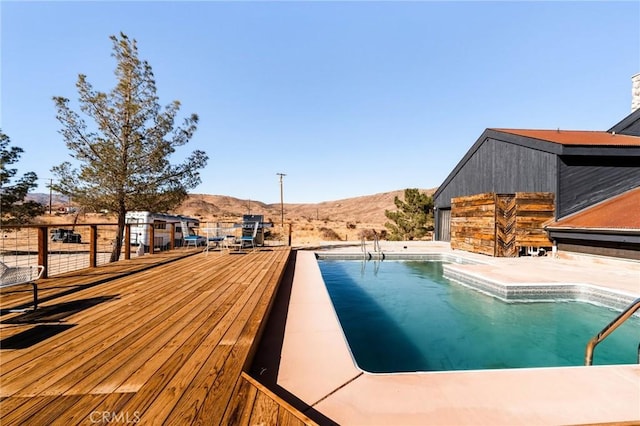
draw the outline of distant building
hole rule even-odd
[[[635,109],[632,113],[607,131],[530,130],[514,129],[486,129],[434,193],[435,221],[435,240],[451,241],[451,198],[487,193],[541,192],[554,194],[555,219],[545,226],[551,241],[563,250],[640,259],[640,109]]]

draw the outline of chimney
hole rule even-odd
[[[631,111],[632,113],[639,109],[640,109],[640,73],[633,75],[632,78],[632,96]]]

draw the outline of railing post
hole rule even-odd
[[[155,229],[153,223],[152,223],[148,225],[149,227],[149,253],[153,255],[155,248],[155,234],[154,236]]]
[[[98,234],[97,229],[97,225],[90,225],[89,252],[89,267],[94,268],[97,266],[97,238]]]
[[[175,247],[175,223],[170,223],[169,226],[170,233],[169,244],[169,250],[173,250]]]
[[[131,258],[130,236],[131,230],[131,226],[128,222],[126,225],[125,223],[124,235],[124,239],[123,243],[124,247],[124,256],[127,261]]]
[[[38,264],[44,266],[44,270],[41,278],[48,278],[48,226],[38,226]]]
[[[290,247],[292,243],[292,223],[289,223],[288,226],[288,246]]]

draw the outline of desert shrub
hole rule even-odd
[[[267,234],[265,234],[264,238],[265,240],[276,241],[283,239],[283,235],[281,232],[275,231],[271,231]]]
[[[346,226],[348,230],[349,229],[356,229],[357,225],[355,223],[347,222]]]
[[[332,241],[340,241],[341,239],[340,237],[335,230],[331,229],[332,228],[321,227],[319,230],[321,236],[323,240]]]
[[[375,238],[376,233],[377,235],[379,240],[386,240],[388,235],[387,231],[386,230],[364,229],[359,232],[358,236],[359,238],[363,238],[363,237],[368,240],[374,240]]]
[[[371,229],[361,229],[358,235],[359,239],[364,238],[367,240],[373,240],[375,235],[375,230]]]

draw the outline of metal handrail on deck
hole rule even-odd
[[[606,326],[595,336],[589,341],[586,348],[585,363],[586,367],[592,365],[593,355],[596,346],[608,336],[617,328],[629,318],[638,310],[640,309],[640,297],[631,303],[625,310]],[[639,347],[638,363],[640,363],[640,345]]]

